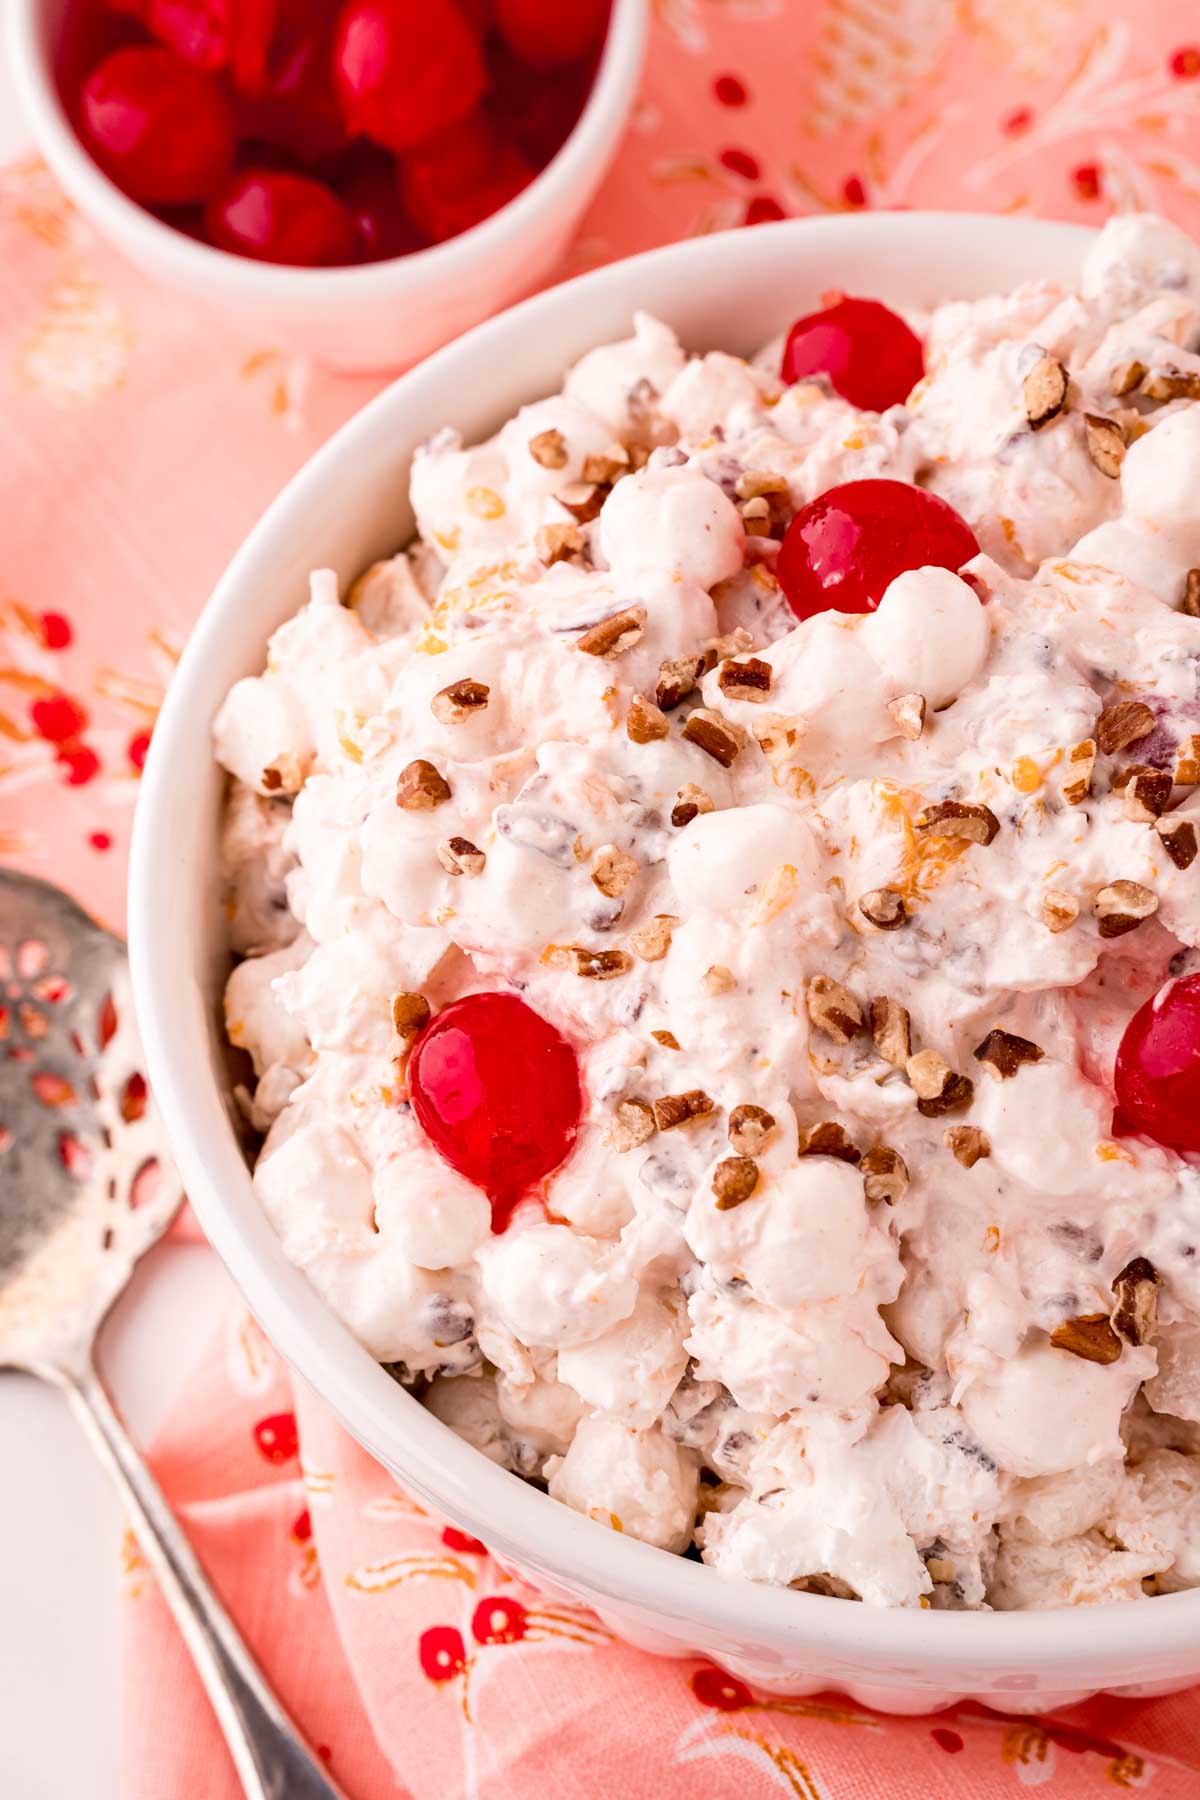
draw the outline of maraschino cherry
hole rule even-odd
[[[440,1010],[418,1038],[408,1064],[408,1089],[415,1116],[436,1150],[455,1169],[487,1192],[492,1202],[493,1230],[502,1232],[522,1195],[561,1164],[574,1143],[583,1104],[575,1052],[557,1030],[515,994],[487,992],[467,995]]]
[[[836,392],[859,409],[880,412],[904,402],[925,371],[921,342],[901,318],[877,300],[843,297],[826,308],[795,321],[788,334],[782,362],[782,377],[788,384],[813,376],[825,374]]]
[[[486,89],[486,75],[480,45],[464,14],[449,0],[346,0],[338,17],[334,38],[334,82],[347,127],[400,154],[432,134],[473,112]]]
[[[798,511],[788,528],[779,551],[775,570],[791,609],[800,620],[829,609],[850,613],[863,613],[875,610],[889,584],[905,571],[931,565],[957,571],[979,552],[978,540],[961,516],[940,497],[904,482],[883,478],[858,480],[829,489]]]
[[[82,129],[98,163],[130,197],[145,205],[188,205],[205,200],[224,179],[233,161],[234,129],[230,109],[216,79],[156,46],[138,45],[118,49],[103,59],[87,78],[79,98]]]
[[[1181,1152],[1200,1152],[1200,973],[1168,982],[1132,1016],[1121,1040],[1115,1066],[1116,1122],[1120,1130],[1149,1137],[1161,1145]]]
[[[309,267],[339,265],[354,261],[356,234],[353,217],[328,186],[314,178],[272,169],[248,169],[238,173],[210,204],[205,218],[210,239],[217,247],[262,261]]]

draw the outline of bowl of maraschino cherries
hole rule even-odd
[[[643,43],[645,0],[323,0],[14,0],[13,51],[41,148],[68,190],[99,228],[146,267],[338,366],[368,368],[408,363],[527,289],[547,272],[602,177],[631,103]]]

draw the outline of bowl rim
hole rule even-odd
[[[745,243],[744,231],[732,231],[664,246],[605,266],[518,304],[460,337],[390,384],[325,443],[277,496],[237,551],[192,630],[155,730],[136,812],[130,865],[129,934],[134,993],[149,1077],[188,1191],[208,1236],[272,1343],[366,1449],[430,1504],[516,1563],[644,1614],[649,1608],[676,1629],[707,1636],[724,1631],[778,1651],[828,1657],[889,1685],[935,1676],[954,1689],[965,1665],[993,1672],[1014,1705],[1033,1683],[1024,1677],[1105,1667],[1100,1681],[1111,1686],[1174,1658],[1195,1657],[1200,1640],[1200,1594],[1158,1596],[1152,1608],[1116,1602],[1098,1606],[995,1613],[873,1608],[757,1583],[724,1580],[708,1567],[608,1531],[486,1459],[393,1382],[292,1264],[262,1213],[239,1220],[224,1196],[228,1183],[249,1190],[250,1176],[226,1118],[204,1043],[188,1044],[178,1027],[180,970],[189,967],[187,936],[171,924],[166,868],[180,819],[173,772],[203,743],[224,690],[205,692],[205,664],[292,519],[301,520],[335,468],[406,404],[415,414],[446,386],[465,350],[494,357],[586,294],[628,304],[642,273],[674,268],[701,276],[707,259]],[[984,229],[1025,252],[1040,241],[1061,263],[1065,243],[1081,258],[1096,233],[1080,225],[976,214],[907,212],[793,220],[754,228],[756,242],[784,247],[801,234],[831,251],[868,229],[896,259],[911,258],[923,234],[973,235]],[[350,1350],[363,1366],[351,1381],[338,1365]],[[197,1068],[208,1070],[208,1094],[195,1093]],[[1117,1656],[1128,1675],[1113,1674]]]
[[[519,239],[535,219],[569,203],[597,162],[607,161],[614,132],[632,104],[640,72],[648,28],[648,0],[614,0],[604,43],[585,105],[565,141],[524,190],[484,220],[440,244],[376,262],[316,268],[260,262],[194,239],[130,199],[92,158],[76,132],[60,96],[49,56],[43,52],[41,25],[44,0],[9,0],[7,44],[16,87],[40,151],[79,208],[144,259],[172,263],[177,276],[203,288],[236,287],[243,297],[267,300],[303,295],[306,300],[367,299],[382,292],[394,296],[397,286],[416,286],[466,275]]]

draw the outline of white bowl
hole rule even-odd
[[[225,954],[218,888],[217,828],[223,782],[210,754],[210,721],[232,682],[262,668],[266,636],[303,603],[310,568],[330,564],[345,582],[402,543],[413,526],[405,488],[412,450],[437,427],[451,422],[472,437],[492,431],[523,402],[558,388],[565,366],[589,346],[628,333],[633,307],[647,308],[673,325],[688,346],[749,353],[834,285],[921,307],[945,296],[980,296],[1041,274],[1071,280],[1091,237],[1080,227],[960,215],[886,214],[792,222],[677,244],[612,266],[524,303],[406,374],[344,427],[273,503],[221,580],[190,640],[154,734],[135,826],[129,910],[133,975],[150,1076],[193,1206],[270,1339],[367,1449],[407,1487],[548,1592],[589,1603],[619,1636],[659,1653],[703,1653],[753,1683],[796,1694],[834,1685],[860,1702],[892,1711],[924,1711],[970,1696],[1005,1710],[1045,1710],[1103,1688],[1138,1694],[1168,1691],[1200,1677],[1200,1595],[1174,1595],[1135,1605],[1008,1614],[883,1611],[828,1598],[724,1581],[708,1568],[610,1532],[493,1465],[440,1423],[378,1367],[286,1258],[256,1200],[231,1122],[220,1027]]]
[[[532,289],[559,259],[579,218],[601,184],[623,131],[637,88],[646,31],[647,0],[614,0],[608,35],[590,95],[571,135],[545,170],[512,202],[471,230],[441,245],[390,261],[344,268],[304,269],[261,263],[213,248],[168,226],[125,196],[104,174],[82,145],[63,107],[54,76],[55,50],[71,0],[9,0],[9,59],[37,146],[62,186],[96,228],[147,273],[221,309],[244,326],[345,371],[404,368]]]

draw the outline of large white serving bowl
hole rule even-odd
[[[441,244],[398,258],[362,265],[316,269],[274,265],[237,256],[187,236],[132,201],[100,169],[75,132],[55,79],[56,57],[73,0],[7,0],[9,61],[37,146],[62,186],[98,230],[145,272],[219,310],[241,325],[343,372],[402,369],[535,287],[556,264],[615,155],[636,95],[646,33],[648,0],[613,0],[609,30],[591,91],[571,134],[547,167],[515,199],[473,228]]]
[[[236,1134],[222,1053],[221,995],[226,963],[216,844],[223,780],[210,755],[210,722],[233,681],[262,667],[267,636],[304,602],[309,569],[332,565],[344,582],[403,543],[413,526],[406,485],[413,448],[447,422],[473,437],[493,430],[522,403],[558,388],[567,363],[593,344],[627,334],[634,308],[648,309],[674,326],[687,346],[750,353],[833,286],[920,308],[947,296],[976,297],[1040,275],[1071,280],[1092,237],[1083,228],[987,217],[907,213],[790,222],[683,243],[619,263],[534,299],[466,336],[396,382],[343,428],[270,506],[217,587],[191,638],[155,731],[137,816],[131,873],[130,926],[134,981],[150,1076],[195,1210],[270,1339],[369,1451],[414,1495],[493,1547],[495,1554],[552,1595],[588,1602],[617,1635],[658,1653],[706,1655],[756,1685],[798,1694],[835,1686],[861,1703],[896,1712],[926,1711],[969,1696],[1004,1710],[1044,1710],[1104,1688],[1132,1695],[1168,1691],[1200,1677],[1200,1594],[1167,1596],[1143,1604],[1008,1614],[883,1611],[834,1599],[723,1580],[707,1568],[608,1531],[495,1466],[435,1419],[377,1365],[289,1262],[257,1204]]]

